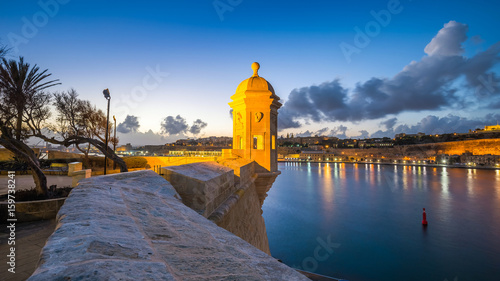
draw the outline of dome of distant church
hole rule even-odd
[[[267,80],[263,78],[258,75],[258,71],[260,67],[260,64],[256,62],[255,61],[252,65],[252,70],[253,68],[254,73],[251,77],[241,82],[237,88],[236,93],[236,94],[241,92],[250,91],[269,91],[272,93],[271,97],[279,99],[276,95],[274,90],[272,86]]]

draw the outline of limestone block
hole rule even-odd
[[[196,163],[178,166],[164,167],[163,170],[164,177],[168,180],[180,195],[184,204],[196,211],[207,218],[235,189],[234,184],[234,172],[231,168],[212,162],[204,162],[202,163]]]
[[[82,170],[83,167],[82,162],[72,162],[68,164],[68,176],[72,176],[74,172]]]
[[[72,179],[72,187],[76,187],[81,179],[90,178],[92,170],[90,169],[87,169],[83,170],[74,171],[71,173]]]

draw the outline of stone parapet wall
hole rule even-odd
[[[257,248],[271,255],[269,248],[267,233],[264,219],[261,214],[261,207],[257,193],[256,188],[247,188],[240,196],[239,200],[234,205],[221,220],[217,222],[217,225],[227,230],[248,242]]]
[[[84,155],[82,154],[66,152],[61,151],[49,150],[48,157],[48,159],[58,159],[77,158],[84,158]]]
[[[56,199],[52,199],[33,201],[20,202],[16,202],[15,207],[15,211],[17,222],[26,222],[42,220],[47,220],[55,218],[57,213],[63,204],[66,198],[58,198]],[[5,222],[9,219],[8,214],[9,206],[8,202],[0,202],[0,221]]]
[[[308,280],[307,278],[244,241],[233,234],[219,227],[183,204],[174,188],[165,180],[151,171],[139,171],[91,178],[82,180],[79,186],[73,190],[58,214],[58,226],[43,249],[37,269],[28,280],[210,280]]]
[[[214,162],[203,162],[177,166],[166,167],[162,168],[163,177],[172,184],[172,185],[180,195],[184,204],[197,212],[207,218],[211,215],[213,211],[223,203],[230,195],[236,191],[236,187],[234,183],[234,173],[232,169],[218,164]]]
[[[167,167],[162,168],[163,177],[168,180],[181,196],[183,203],[205,217],[209,218],[222,227],[238,236],[266,253],[270,254],[268,241],[264,219],[261,214],[261,202],[255,181],[258,177],[255,171],[255,162],[241,159],[223,160],[219,163],[212,162],[196,163],[186,165]]]
[[[13,160],[14,154],[10,151],[4,148],[0,148],[0,161],[9,161]],[[37,156],[38,154],[39,156],[40,150],[39,148],[33,148],[33,150]]]
[[[217,157],[176,157],[156,156],[139,156],[142,158],[146,159],[148,164],[152,167],[160,165],[161,167],[182,165],[194,163],[207,162],[215,161],[219,158]]]

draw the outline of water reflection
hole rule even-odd
[[[353,166],[354,170],[353,168],[354,172],[354,176],[355,182],[359,182],[359,170],[358,166],[359,166],[356,162]]]
[[[377,182],[377,186],[381,186],[382,184],[382,174],[380,164],[377,164],[376,174]]]
[[[402,174],[403,182],[403,189],[405,189],[405,191],[408,187],[408,177],[407,168],[408,168],[407,166],[403,166],[403,176]]]
[[[500,170],[497,170],[495,171],[496,173],[495,181],[496,185],[495,183],[496,188],[495,191],[496,189],[497,201],[499,201],[500,203]],[[499,211],[499,215],[500,217],[500,213]]]
[[[446,167],[444,167],[442,168],[441,179],[441,188],[444,196],[447,198],[449,197],[449,181],[448,172]]]
[[[322,196],[324,206],[325,206],[324,210],[327,212],[332,212],[333,208],[334,207],[332,203],[334,199],[334,182],[332,181],[331,172],[331,168],[328,166],[324,165],[323,168],[320,164],[319,169],[318,168],[319,173],[323,175],[323,185],[322,183],[323,189]]]
[[[500,171],[435,167],[374,165],[335,163],[280,164],[279,168],[282,172],[271,189],[263,207],[270,247],[274,257],[282,260],[289,265],[300,265],[317,245],[316,238],[332,235],[334,242],[342,244],[342,248],[331,258],[318,264],[317,273],[333,276],[340,276],[349,280],[386,280],[388,276],[398,276],[397,280],[437,280],[434,276],[450,276],[451,272],[459,274],[459,280],[496,280],[491,276],[500,276],[500,238]],[[421,225],[422,207],[426,207],[429,226],[425,230]],[[382,265],[399,265],[396,267],[379,267],[373,271],[373,260]]]

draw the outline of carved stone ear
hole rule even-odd
[[[255,113],[255,118],[256,122],[260,122],[262,119],[264,115],[262,112],[259,112]]]

